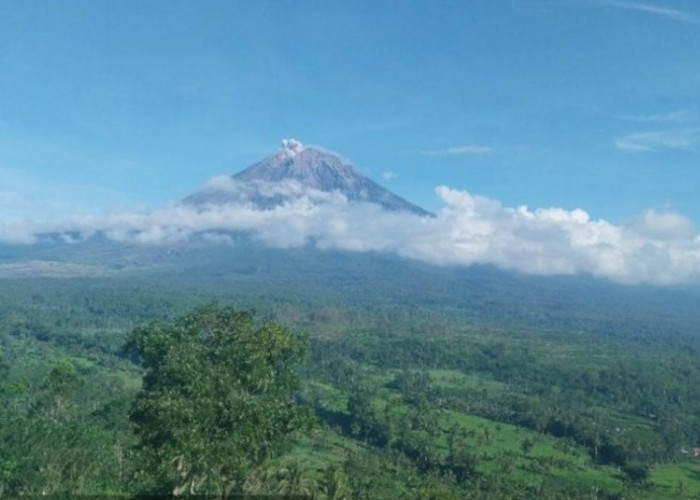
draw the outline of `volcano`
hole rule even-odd
[[[396,195],[360,173],[351,163],[337,155],[317,147],[305,146],[296,139],[284,139],[280,150],[234,175],[217,178],[203,189],[184,199],[182,203],[193,206],[220,205],[231,203],[242,203],[252,205],[259,209],[270,209],[283,204],[296,197],[307,196],[313,199],[323,199],[323,195],[342,195],[350,203],[372,203],[393,211],[403,211],[422,216],[432,216],[429,212]]]

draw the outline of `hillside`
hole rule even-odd
[[[326,472],[337,466],[351,494],[386,496],[391,491],[410,499],[422,491],[439,489],[441,496],[583,496],[594,490],[599,495],[651,498],[690,497],[700,491],[695,475],[700,465],[688,454],[700,436],[696,436],[700,375],[695,368],[700,351],[695,291],[619,287],[590,280],[523,277],[488,268],[442,269],[385,256],[336,252],[266,250],[241,244],[237,249],[209,247],[190,250],[169,263],[166,272],[130,272],[108,277],[3,279],[1,332],[6,422],[16,422],[5,427],[5,491],[41,487],[49,491],[134,492],[142,487],[131,468],[135,465],[127,419],[131,400],[139,386],[140,368],[119,355],[126,334],[136,325],[172,317],[212,300],[249,310],[309,334],[311,357],[303,372],[302,400],[313,407],[318,422],[313,431],[297,433],[290,452],[264,465],[270,476],[266,487],[275,488],[295,469],[307,485],[322,486]],[[61,397],[71,405],[51,434],[21,443],[8,438],[44,425],[44,416],[23,414],[44,396],[51,370],[67,361],[76,370],[76,385]],[[119,456],[98,454],[116,443],[131,457],[114,477]],[[56,468],[54,479],[26,476],[27,467]],[[75,449],[68,431],[78,425],[85,441]],[[82,465],[77,475],[58,466],[66,460]],[[49,446],[56,452],[51,456],[41,455]]]

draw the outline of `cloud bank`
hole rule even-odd
[[[387,252],[437,265],[456,265],[489,264],[504,269],[539,275],[563,275],[586,274],[624,284],[647,283],[665,285],[700,281],[700,235],[690,220],[680,214],[665,210],[649,210],[625,225],[615,225],[603,220],[592,220],[584,209],[568,210],[559,208],[531,209],[525,206],[507,207],[495,200],[441,186],[436,190],[444,205],[435,217],[423,217],[401,212],[387,211],[375,204],[350,202],[341,195],[308,190],[300,194],[297,188],[285,204],[263,211],[245,200],[204,206],[178,204],[147,213],[127,212],[76,216],[61,222],[0,224],[0,242],[31,244],[41,233],[61,233],[67,238],[86,238],[98,231],[114,241],[155,245],[182,242],[196,236],[220,243],[229,240],[226,231],[246,231],[261,242],[272,247],[287,248],[313,245],[320,249]]]
[[[620,138],[615,141],[615,147],[619,150],[633,152],[645,152],[656,151],[660,149],[685,150],[696,150],[700,144],[700,129],[696,128],[687,128],[687,129],[647,132],[630,134]]]

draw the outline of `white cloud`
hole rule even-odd
[[[641,115],[619,115],[615,117],[620,120],[642,123],[686,123],[693,122],[698,120],[698,116],[695,110],[687,109],[682,109],[664,113],[657,113]]]
[[[457,155],[467,154],[470,155],[483,155],[492,153],[492,149],[486,146],[470,145],[460,146],[451,147],[446,150],[448,154]]]
[[[700,129],[692,128],[686,129],[658,131],[629,134],[629,135],[619,138],[615,142],[615,147],[620,150],[634,152],[647,152],[662,149],[693,150],[700,144]]]
[[[666,210],[661,211],[657,210],[647,210],[630,223],[630,228],[641,235],[661,241],[681,240],[693,236],[697,232],[693,223],[686,217],[680,214]]]
[[[0,241],[30,244],[38,233],[57,232],[75,232],[88,236],[98,231],[115,240],[153,245],[186,241],[194,236],[215,242],[227,242],[226,231],[246,231],[262,242],[273,247],[288,248],[312,244],[321,249],[387,252],[437,265],[456,265],[489,264],[505,269],[538,275],[585,274],[622,283],[651,283],[660,285],[700,281],[700,234],[686,217],[668,210],[649,210],[625,225],[615,225],[603,220],[594,220],[582,209],[506,207],[495,200],[442,186],[436,189],[445,206],[434,217],[422,217],[402,212],[390,212],[370,203],[350,203],[342,195],[323,193],[306,193],[270,210],[259,210],[249,204],[233,203],[201,207],[178,204],[148,213],[127,212],[76,216],[62,222],[29,222],[0,225]]]
[[[228,192],[234,192],[238,190],[240,184],[236,181],[229,175],[220,175],[214,177],[207,181],[203,187],[203,191],[208,191],[215,192],[219,191]]]
[[[302,143],[298,140],[291,138],[282,140],[283,151],[290,156],[294,156],[300,152],[303,151],[304,147]]]
[[[427,150],[423,151],[424,154],[439,156],[446,155],[487,155],[492,153],[493,151],[491,147],[480,145],[475,145],[463,145],[448,147],[450,148]]]
[[[398,176],[395,172],[391,171],[386,171],[382,173],[382,175],[383,179],[388,180],[392,180],[398,178]]]
[[[612,7],[643,12],[681,22],[693,24],[700,24],[700,19],[696,16],[684,11],[651,4],[621,0],[598,0],[596,3]]]
[[[12,222],[8,223],[4,222],[0,222],[0,243],[31,244],[36,242],[35,232],[37,227],[36,224],[30,221],[26,221],[22,222]]]

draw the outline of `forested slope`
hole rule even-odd
[[[168,324],[197,306],[215,301],[240,311],[255,309],[257,324],[272,320],[307,338],[307,361],[300,366],[301,384],[295,391],[295,403],[312,410],[314,426],[294,429],[278,452],[252,462],[239,482],[243,491],[299,494],[321,498],[384,497],[559,497],[690,498],[700,493],[700,460],[692,455],[700,440],[700,342],[693,290],[618,289],[582,279],[580,292],[572,293],[572,281],[523,278],[482,269],[459,274],[415,265],[408,274],[392,262],[379,262],[374,273],[334,271],[330,264],[302,277],[289,262],[286,272],[270,258],[267,266],[215,272],[60,279],[3,279],[0,297],[1,388],[0,491],[3,495],[72,493],[134,495],[160,487],[151,471],[133,415],[135,400],[142,387],[144,361],[123,350],[130,331],[156,320]]]

